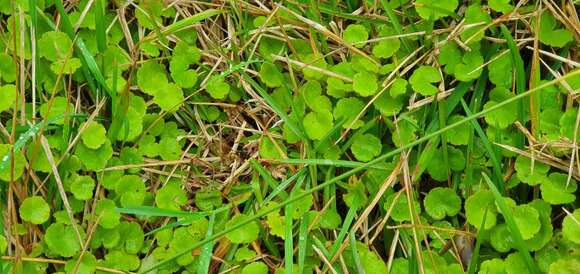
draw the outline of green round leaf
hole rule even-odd
[[[39,109],[39,112],[42,118],[49,120],[52,123],[61,125],[64,124],[64,114],[70,114],[74,112],[74,107],[72,103],[68,103],[66,98],[58,96],[56,98],[55,96],[49,111],[49,102],[42,104]]]
[[[356,129],[364,125],[364,122],[361,120],[354,121],[356,118],[362,111],[364,107],[364,103],[360,100],[354,97],[348,98],[343,98],[338,101],[333,111],[334,116],[337,121],[343,119],[345,120],[342,127],[345,128],[349,128]]]
[[[74,196],[77,200],[88,200],[92,198],[93,197],[93,193],[95,186],[96,185],[94,180],[89,176],[77,176],[70,186],[70,189]]]
[[[156,205],[160,208],[176,210],[180,210],[180,207],[187,203],[187,198],[186,193],[182,190],[180,181],[171,181],[165,185],[157,191],[157,195],[155,197],[155,201]]]
[[[52,223],[48,228],[45,233],[44,240],[47,245],[51,251],[63,257],[70,257],[74,255],[79,251],[80,251],[81,245],[78,241],[76,233],[72,227],[61,223]]]
[[[351,150],[356,159],[363,162],[367,162],[371,160],[375,157],[379,155],[382,149],[382,145],[380,139],[371,134],[364,134],[355,137],[351,146]]]
[[[373,95],[378,91],[378,87],[377,78],[375,74],[366,72],[360,72],[355,74],[353,80],[353,90],[361,96],[366,97]]]
[[[494,203],[494,198],[492,193],[488,190],[480,190],[475,193],[468,198],[465,203],[465,209],[467,221],[472,225],[478,228],[482,225],[485,216],[485,221],[484,228],[489,229],[496,225],[496,221],[497,209]]]
[[[268,62],[264,62],[261,67],[259,74],[260,80],[264,83],[269,87],[279,87],[283,85],[285,80],[283,75],[276,66],[275,64]]]
[[[267,274],[268,272],[268,268],[266,264],[262,262],[253,262],[243,267],[241,274]]]
[[[343,39],[347,42],[351,44],[354,44],[355,47],[359,48],[363,47],[366,43],[365,41],[368,40],[369,34],[365,27],[361,25],[355,24],[350,24],[345,30],[343,34]]]
[[[12,180],[17,180],[21,177],[25,167],[26,167],[26,159],[22,153],[15,150],[13,157],[14,157],[13,172],[11,172],[11,163],[8,157],[12,155],[11,151],[12,146],[8,144],[0,144],[0,179],[4,181],[10,181],[12,176]],[[4,159],[9,160],[4,162]]]
[[[92,121],[86,127],[81,136],[81,138],[86,147],[92,149],[97,149],[104,143],[107,138],[106,134],[106,130],[104,126],[98,122]],[[82,127],[84,125],[84,124],[80,126]]]
[[[206,85],[205,88],[206,91],[212,98],[217,99],[225,99],[226,97],[230,92],[230,86],[227,82],[226,83],[224,78],[219,76],[213,76],[208,80]]]
[[[539,212],[533,207],[529,205],[517,205],[513,210],[513,216],[517,227],[520,232],[522,237],[524,240],[532,238],[540,229],[541,225],[539,217]]]
[[[427,66],[421,66],[415,69],[409,80],[410,85],[414,91],[419,93],[424,96],[428,96],[435,95],[439,91],[437,87],[432,84],[437,83],[442,80],[440,75],[438,71],[435,67]]]
[[[430,20],[435,20],[455,14],[455,10],[458,5],[458,0],[439,1],[433,0],[417,0],[415,3],[415,8],[417,12],[423,19]]]
[[[531,186],[534,186],[544,182],[547,180],[547,174],[550,168],[549,166],[542,163],[538,161],[534,161],[533,167],[531,159],[523,156],[518,156],[515,163],[515,169],[517,172],[517,177],[520,181],[525,183]]]
[[[95,213],[99,221],[99,225],[104,228],[109,229],[116,227],[120,223],[120,219],[121,215],[116,210],[116,206],[113,200],[105,198],[98,200],[96,208]]]
[[[551,173],[547,181],[543,183],[540,187],[542,199],[547,202],[554,205],[571,203],[575,201],[576,197],[574,194],[577,188],[577,182],[572,178],[568,184],[567,181],[568,176],[566,174],[558,173]]]
[[[331,113],[327,111],[321,112],[311,112],[306,115],[303,120],[303,125],[307,135],[310,139],[315,140],[319,140],[323,138],[334,126],[333,117]]]
[[[460,198],[453,189],[441,187],[436,187],[429,192],[426,196],[424,200],[425,211],[435,220],[440,220],[448,216],[453,216],[460,212],[461,206],[461,200]]]
[[[258,238],[259,230],[258,224],[255,222],[250,222],[242,226],[227,233],[226,236],[232,243],[250,243]],[[228,221],[226,225],[226,229],[229,229],[237,225],[241,222],[246,220],[250,217],[244,214],[240,214],[235,216],[229,221]]]
[[[20,216],[24,220],[34,224],[41,224],[45,222],[49,219],[50,215],[50,207],[42,197],[38,196],[34,196],[30,197],[27,197],[22,203],[19,209]]]
[[[3,85],[5,86],[0,86],[0,112],[2,112],[12,108],[13,104],[16,99],[16,86],[14,85]]]
[[[83,164],[87,170],[94,171],[99,170],[105,168],[107,161],[112,157],[113,151],[110,140],[106,139],[104,143],[97,149],[91,149],[87,147],[81,143],[77,144],[75,154],[80,160]]]
[[[567,214],[562,223],[562,232],[564,236],[565,237],[569,240],[577,244],[580,244],[580,209],[576,209],[572,214]]]

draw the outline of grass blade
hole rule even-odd
[[[519,230],[516,225],[515,220],[511,211],[506,204],[502,196],[489,177],[483,172],[482,175],[492,192],[495,198],[497,204],[504,218],[509,231],[511,235],[514,239],[516,246],[523,258],[530,272],[535,274],[539,273],[537,266],[532,258],[524,241]]]
[[[203,247],[198,259],[199,261],[197,272],[198,274],[202,274],[209,273],[209,268],[213,254],[213,241],[208,241]],[[205,238],[210,238],[213,234],[213,229],[215,221],[215,213],[210,215],[209,222]]]

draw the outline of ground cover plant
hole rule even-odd
[[[228,1],[20,0],[0,3],[0,273],[422,273],[578,273],[580,266],[580,213],[577,198],[580,175],[580,82],[578,1],[537,0],[440,1],[424,0]]]

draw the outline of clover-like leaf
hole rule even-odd
[[[253,262],[247,265],[242,268],[241,274],[268,274],[268,268],[266,264],[262,262],[258,261],[259,262]]]
[[[11,144],[0,144],[0,162],[4,162],[4,164],[0,164],[0,179],[4,181],[10,181],[12,177],[12,180],[17,180],[21,177],[25,167],[26,167],[26,159],[22,153],[14,149],[14,154],[12,154]],[[4,161],[4,159],[8,159],[8,157],[13,157],[14,159],[13,169],[11,171],[11,165],[10,161]]]
[[[0,234],[0,255],[4,255],[6,251],[8,244],[6,237],[4,235]]]
[[[104,228],[109,229],[116,227],[120,223],[120,219],[121,215],[116,210],[116,206],[113,200],[105,198],[98,200],[96,207],[95,212],[99,222],[99,226]]]
[[[465,53],[462,58],[461,62],[455,66],[454,75],[457,80],[466,82],[471,80],[476,79],[481,75],[482,70],[483,58],[478,50],[474,49],[470,51]]]
[[[399,113],[403,109],[405,102],[407,96],[400,95],[402,96],[393,97],[389,92],[382,92],[373,103],[373,105],[376,109],[380,111],[382,115],[387,116],[393,116]]]
[[[334,116],[337,121],[343,119],[346,121],[343,124],[343,128],[351,127],[352,129],[356,129],[364,125],[364,122],[361,120],[354,121],[359,113],[364,109],[364,103],[360,100],[354,97],[349,98],[343,98],[338,101],[333,111]]]
[[[361,48],[366,44],[365,41],[368,40],[369,34],[365,27],[361,25],[357,24],[350,24],[345,30],[343,34],[343,39],[347,42],[351,44],[354,44],[355,47],[360,48]]]
[[[424,204],[426,213],[430,215],[433,219],[438,220],[445,218],[445,216],[453,216],[460,212],[461,206],[461,199],[452,188],[436,187],[429,192],[426,196],[424,200]]]
[[[452,147],[448,147],[447,160],[449,161],[445,162],[443,147],[436,150],[427,165],[427,170],[432,178],[438,181],[445,181],[448,179],[447,166],[453,171],[459,171],[465,168],[465,158],[461,150]]]
[[[574,131],[576,127],[576,118],[578,113],[578,109],[576,108],[570,108],[561,116],[559,121],[560,127],[560,134],[570,140],[574,140]],[[580,136],[580,128],[579,126],[576,132],[576,136]]]
[[[375,74],[366,72],[360,72],[355,74],[353,80],[353,90],[361,96],[365,97],[373,95],[378,91],[378,87],[377,78]]]
[[[513,77],[512,73],[506,73],[506,71],[512,70],[512,65],[513,67],[511,55],[507,52],[503,53],[498,53],[490,59],[493,60],[488,66],[488,76],[490,81],[497,86],[499,86],[507,88],[511,88],[513,81]]]
[[[533,207],[529,205],[519,205],[513,208],[513,216],[517,227],[520,232],[522,237],[524,240],[532,238],[540,229],[541,226],[539,212]]]
[[[285,239],[285,223],[284,216],[281,216],[279,212],[275,212],[267,214],[266,219],[266,224],[267,222],[269,229],[270,227],[269,234],[277,236],[283,239]]]
[[[142,205],[145,198],[146,187],[143,181],[139,176],[135,175],[125,175],[121,177],[116,185],[115,192],[121,197],[120,201],[122,206],[126,207],[129,206],[137,206]]]
[[[514,102],[509,104],[501,107],[484,115],[485,121],[492,126],[502,129],[507,128],[511,124],[516,121],[517,117],[517,112],[513,110],[516,108]],[[497,87],[490,91],[490,100],[484,105],[484,109],[487,109],[498,104],[500,102],[506,101],[515,96],[514,94],[507,89],[502,87]]]
[[[480,266],[480,271],[479,269],[478,274],[504,274],[505,272],[505,265],[503,260],[499,258],[494,258],[492,259],[483,261]]]
[[[553,15],[549,12],[541,12],[540,25],[539,23],[540,29],[538,35],[539,40],[544,44],[554,47],[563,47],[568,43],[574,41],[572,34],[567,29],[563,28],[561,29],[557,28],[557,22]]]
[[[573,242],[577,244],[580,244],[580,209],[576,209],[572,214],[567,214],[564,218],[562,224],[562,232],[564,237]]]
[[[394,193],[389,195],[385,201],[384,206],[385,211],[389,211],[392,205],[391,218],[398,222],[409,221],[411,220],[411,216],[409,212],[409,206],[407,197],[404,196],[406,195],[404,192],[399,195],[395,203],[395,197],[398,195]],[[413,199],[413,206],[416,214],[419,214],[421,212],[421,208],[419,202]]]
[[[464,19],[464,24],[475,25],[474,27],[467,28],[462,31],[460,35],[461,39],[469,44],[482,40],[485,34],[486,25],[492,21],[490,14],[479,3],[475,3],[468,6],[465,12]]]
[[[265,137],[261,139],[259,153],[261,158],[266,159],[281,159],[285,154],[286,156],[286,149],[285,145],[280,142],[278,142],[274,143],[270,138],[266,137]]]
[[[234,256],[235,260],[239,262],[249,261],[250,260],[256,256],[256,252],[244,246],[244,247],[239,248],[236,252]]]
[[[68,261],[65,265],[65,273],[94,273],[96,269],[97,264],[97,260],[92,253],[86,252],[88,253],[83,254],[82,258],[78,258],[76,257]]]
[[[178,181],[171,181],[162,187],[158,190],[155,196],[155,201],[156,205],[160,208],[168,209],[179,210],[181,206],[185,205],[187,202],[187,196],[184,191],[181,187],[181,183]]]
[[[43,57],[52,62],[60,61],[65,60],[72,51],[72,42],[68,35],[63,32],[55,31],[49,31],[44,33],[38,41],[39,49],[40,56]]]
[[[91,149],[87,147],[81,143],[77,144],[75,154],[80,160],[84,166],[87,170],[94,171],[102,169],[106,166],[107,161],[112,157],[113,151],[111,143],[107,138],[104,143],[97,149]]]
[[[170,63],[170,68],[171,75],[176,84],[183,88],[189,88],[193,87],[196,83],[198,79],[198,75],[196,70],[189,67],[193,64],[196,64],[199,60],[201,56],[201,53],[199,49],[193,46],[188,45],[186,42],[178,42],[175,47],[173,53]]]
[[[497,209],[494,202],[494,197],[490,190],[479,190],[468,198],[465,203],[465,209],[467,221],[472,225],[476,227],[481,227],[484,220],[484,216],[486,215],[485,220],[484,229],[489,229],[496,225],[496,221]]]
[[[362,134],[364,135],[359,135],[355,137],[351,146],[351,150],[356,159],[363,162],[367,162],[371,160],[375,157],[379,155],[382,149],[382,145],[380,139],[371,134]]]
[[[211,210],[220,207],[222,204],[222,200],[221,193],[217,191],[197,191],[195,194],[195,205],[201,210]]]
[[[365,186],[359,179],[355,177],[351,177],[347,186],[347,193],[343,195],[343,199],[346,205],[350,208],[358,209],[364,207],[367,203],[368,200]]]
[[[455,72],[455,66],[460,63],[461,63],[462,53],[457,46],[455,42],[450,41],[450,42],[444,44],[439,50],[438,61],[441,65],[445,65],[444,70],[445,73],[451,75]]]
[[[407,91],[408,81],[402,78],[398,78],[394,80],[389,90],[390,95],[394,98],[396,98],[399,96],[406,94]]]
[[[319,53],[312,53],[303,57],[302,60],[305,64],[309,64],[305,68],[304,66],[303,71],[305,78],[310,79],[322,79],[325,75],[320,72],[320,71],[311,67],[315,67],[319,69],[326,69],[328,65],[325,60],[323,55]]]
[[[279,87],[283,85],[285,80],[283,75],[280,71],[276,66],[275,64],[268,62],[264,62],[261,67],[259,74],[260,80],[264,83],[269,87]]]
[[[433,83],[437,83],[442,80],[440,75],[438,71],[435,67],[429,66],[421,66],[415,69],[413,73],[409,79],[412,89],[416,92],[420,93],[421,95],[428,96],[434,95],[438,92],[438,88],[433,85]]]
[[[86,147],[92,149],[98,149],[105,141],[107,139],[105,127],[101,124],[95,121],[91,121],[86,127],[81,136],[81,139]]]
[[[81,63],[80,59],[76,58],[71,58],[67,59],[61,60],[56,61],[51,64],[50,69],[56,74],[72,74],[78,69],[81,67]]]
[[[531,160],[527,157],[521,156],[517,156],[515,164],[515,169],[517,172],[517,177],[520,181],[532,186],[538,185],[547,180],[547,174],[550,168],[549,166],[538,161],[534,161],[533,166]]]
[[[42,117],[52,122],[52,123],[61,125],[64,124],[64,118],[60,119],[55,119],[68,113],[72,113],[74,111],[74,107],[71,103],[67,102],[66,98],[60,96],[56,96],[50,106],[50,111],[49,108],[49,102],[42,104],[39,109],[39,112]]]
[[[490,229],[490,242],[492,247],[497,251],[502,253],[506,253],[513,249],[515,245],[512,235],[506,224],[499,224]]]
[[[35,224],[41,224],[45,222],[49,219],[50,215],[50,207],[42,197],[38,196],[32,196],[26,198],[22,203],[19,209],[20,217],[25,221]]]
[[[13,107],[13,104],[16,99],[16,86],[14,85],[3,85],[5,86],[0,86],[0,112],[5,111]]]
[[[314,199],[312,195],[310,193],[310,195],[303,196],[305,197],[299,199],[296,203],[293,203],[293,206],[291,212],[293,219],[298,219],[302,217],[303,215],[309,211],[313,204]],[[296,191],[295,189],[293,195],[299,195],[301,194],[305,191],[301,189],[297,189]]]
[[[207,82],[205,89],[212,98],[217,99],[225,99],[226,97],[230,92],[230,85],[226,82],[224,78],[219,76],[212,76]]]
[[[81,200],[87,200],[92,198],[93,196],[93,192],[96,184],[94,180],[89,176],[76,176],[74,180],[70,186],[70,189],[76,199]]]
[[[227,233],[226,236],[232,243],[239,243],[237,244],[246,243],[250,243],[258,238],[259,230],[258,224],[255,222],[250,222],[242,226]],[[244,214],[240,214],[235,216],[228,221],[226,225],[226,229],[230,229],[242,222],[246,220],[251,217]]]
[[[539,214],[539,218],[541,226],[539,231],[531,238],[525,241],[527,246],[530,251],[537,251],[541,249],[552,239],[553,233],[553,228],[551,218],[551,214],[552,210],[550,205],[544,201],[540,199],[536,199],[526,205],[531,206],[537,210]]]
[[[397,38],[388,38],[390,39],[379,42],[373,47],[372,52],[374,57],[381,58],[388,58],[392,56],[399,50],[400,46],[400,40]],[[383,37],[386,36],[391,36],[397,33],[391,28],[383,25],[379,27],[379,36]]]
[[[547,273],[552,274],[564,274],[573,273],[577,272],[580,267],[580,260],[579,260],[577,255],[575,256],[570,256],[558,259],[550,265],[549,272]]]
[[[153,101],[155,103],[164,111],[173,112],[177,111],[183,102],[184,98],[182,89],[177,84],[173,83],[168,83],[155,94]]]
[[[505,259],[505,269],[507,274],[515,274],[530,273],[527,266],[523,256],[520,252],[516,252],[509,254]]]
[[[575,201],[576,197],[574,194],[577,188],[577,183],[573,178],[567,183],[568,176],[566,174],[558,173],[553,173],[549,175],[548,180],[541,184],[540,187],[542,199],[547,202],[554,205],[571,203]]]
[[[330,110],[331,106],[330,101],[326,97],[324,103],[316,102],[321,98],[322,91],[322,87],[319,81],[313,80],[308,80],[305,84],[300,87],[300,93],[305,102],[307,106],[316,111]]]
[[[60,223],[53,223],[45,230],[44,240],[50,250],[54,253],[63,257],[71,257],[77,253],[81,249],[81,245],[78,240],[76,234],[75,230],[71,226]],[[81,238],[84,234],[82,232]]]
[[[140,66],[137,72],[137,82],[140,89],[144,92],[150,95],[155,95],[161,87],[168,83],[168,80],[166,75],[165,68],[160,64],[156,62],[147,62]]]
[[[307,135],[310,139],[315,140],[319,140],[323,138],[334,126],[333,117],[331,113],[327,111],[320,112],[311,112],[306,115],[303,120],[303,125]]]
[[[515,7],[510,4],[511,0],[488,0],[488,4],[491,9],[495,11],[500,12],[505,14],[513,10],[514,8]]]
[[[430,20],[436,20],[440,18],[446,17],[453,14],[458,5],[458,1],[456,0],[443,1],[429,0],[417,0],[415,3],[415,8],[417,12],[423,19]]]
[[[4,52],[0,53],[0,76],[5,82],[10,83],[14,82],[16,79],[16,68],[13,62],[13,60],[11,56]]]
[[[467,123],[463,123],[456,127],[451,129],[447,133],[447,141],[452,144],[457,146],[462,145],[467,145],[469,140],[469,136],[471,131],[471,126]],[[466,117],[459,115],[452,115],[447,119],[447,124],[453,124],[458,122],[466,118]]]

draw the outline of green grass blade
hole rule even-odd
[[[309,215],[310,214],[306,213],[301,217],[300,222],[298,242],[298,266],[299,272],[300,274],[304,273],[305,263],[306,256],[307,252],[308,233]],[[291,273],[293,272],[288,272]]]
[[[505,193],[505,188],[502,176],[501,165],[500,167],[500,162],[497,155],[485,133],[477,121],[473,120],[469,122],[475,130],[479,136],[486,151],[492,163],[493,169],[493,173],[496,179],[497,185],[495,186],[499,189],[500,193]],[[469,108],[463,99],[461,102],[465,112],[468,116],[472,114]]]
[[[293,207],[290,203],[285,209],[285,217],[284,215],[285,223],[285,228],[284,251],[284,262],[286,273],[291,274],[293,273],[293,260],[294,262],[293,255],[293,230],[292,207]]]
[[[349,236],[349,243],[351,248],[352,254],[355,264],[357,271],[357,273],[365,273],[356,244],[356,240],[355,235],[354,233],[350,233]]]
[[[470,274],[475,274],[478,265],[481,246],[484,238],[485,239],[486,239],[488,231],[484,229],[485,222],[487,219],[488,208],[486,208],[483,217],[481,224],[479,227],[477,235],[475,241],[475,245],[473,250],[471,259],[468,266],[468,270],[467,273]]]
[[[510,50],[511,55],[515,70],[516,84],[516,89],[518,94],[524,92],[526,88],[526,72],[524,66],[523,60],[521,56],[518,48],[510,32],[505,25],[501,24],[500,26],[502,34],[504,37]],[[517,103],[518,118],[522,124],[525,120],[524,108],[522,101]],[[524,143],[524,138],[523,134],[519,133],[516,139],[516,146],[519,148],[523,147]]]
[[[489,177],[483,172],[482,175],[492,192],[495,198],[496,203],[498,206],[504,218],[509,231],[514,240],[516,246],[523,258],[527,266],[528,270],[532,273],[536,274],[540,273],[537,266],[534,261],[530,254],[528,249],[515,222],[513,215],[510,209],[505,202],[503,197],[493,183]]]
[[[203,245],[201,253],[198,258],[199,262],[197,270],[197,274],[203,274],[208,273],[213,253],[213,241],[210,241]],[[210,215],[209,223],[205,237],[208,238],[213,235],[213,229],[215,222],[215,213]]]

